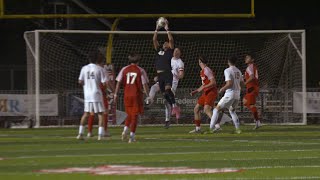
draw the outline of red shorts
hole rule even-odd
[[[256,98],[259,94],[259,87],[250,87],[252,88],[247,88],[246,95],[245,94],[244,99],[248,102],[245,102],[249,105],[253,105],[256,104]]]
[[[200,96],[198,100],[198,104],[202,106],[208,105],[212,107],[214,107],[214,104],[217,96],[217,92],[213,91],[209,91],[209,92],[204,93]]]
[[[141,98],[138,96],[128,96],[130,97],[126,97],[124,98],[125,106],[125,110],[127,114],[135,115],[140,114],[144,113],[143,112],[143,102],[142,98]]]

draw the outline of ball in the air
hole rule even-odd
[[[166,25],[167,21],[167,19],[163,17],[159,17],[161,18],[158,18],[157,22],[156,22],[159,27],[164,27]]]

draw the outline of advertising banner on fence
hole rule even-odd
[[[306,102],[306,109],[307,113],[320,113],[320,92],[307,92],[306,97],[307,97]],[[293,95],[293,107],[294,113],[302,113],[302,93],[300,92],[295,92]]]
[[[0,94],[0,116],[29,116],[35,113],[35,96],[33,95],[17,94]],[[58,116],[58,95],[56,94],[44,94],[40,95],[40,116]]]

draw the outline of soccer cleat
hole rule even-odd
[[[177,106],[176,106],[172,108],[172,115],[176,114],[174,115],[176,115],[176,119],[180,119],[181,113],[181,109]]]
[[[195,130],[192,130],[188,133],[191,134],[201,134],[202,132],[203,131],[199,130],[193,129]]]
[[[165,121],[165,125],[164,128],[168,129],[170,126],[170,121]]]
[[[127,138],[127,133],[126,132],[122,132],[122,138],[121,136],[122,141],[125,141]]]
[[[79,134],[76,138],[79,140],[84,140],[84,138],[82,134]]]
[[[263,126],[260,124],[256,124],[254,128],[252,129],[255,130],[256,130],[260,128],[261,127]]]
[[[145,104],[148,105],[149,105],[153,104],[154,100],[152,98],[148,97],[145,99]]]
[[[136,142],[135,138],[130,137],[128,143],[131,143]]]
[[[92,133],[88,133],[87,136],[88,138],[93,137],[93,134]]]
[[[237,128],[235,132],[237,134],[241,134],[241,132],[240,128]]]
[[[213,133],[217,133],[223,129],[220,127],[217,128],[216,126],[212,131]]]
[[[97,138],[98,141],[102,140],[103,136],[102,135],[98,135],[98,140]]]

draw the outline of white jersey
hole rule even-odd
[[[232,86],[228,89],[227,88],[225,95],[223,96],[230,97],[236,99],[240,99],[241,84],[240,84],[243,79],[241,71],[236,67],[234,66],[232,66],[224,70],[225,81],[227,81],[232,80],[233,82]]]
[[[99,66],[91,63],[83,67],[82,68],[80,73],[79,80],[80,80],[84,83],[83,87],[84,93],[84,102],[103,102],[102,92],[100,86],[101,83],[105,83],[107,79],[106,80],[106,75],[102,67]]]
[[[183,71],[184,69],[184,65],[183,61],[179,58],[179,59],[174,58],[176,57],[172,57],[171,61],[171,65],[173,77],[173,81],[179,81],[178,77],[179,71]]]

